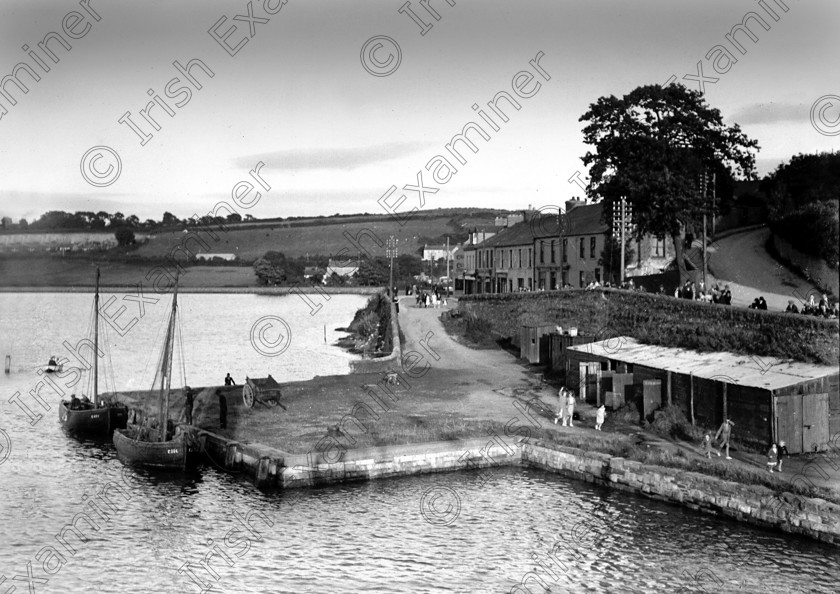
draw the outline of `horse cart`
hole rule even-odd
[[[280,386],[272,376],[269,374],[267,378],[252,378],[246,377],[246,381],[243,387],[243,402],[247,408],[252,408],[258,403],[270,408],[281,406],[285,411],[285,407],[279,401],[282,396]]]

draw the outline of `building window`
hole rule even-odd
[[[595,258],[596,256],[596,237],[591,237],[590,240],[590,258]]]
[[[518,267],[521,268],[522,266],[522,252],[521,248],[519,249],[518,250]]]
[[[585,259],[585,238],[581,237],[579,240],[579,256],[581,259]]]
[[[580,270],[579,275],[579,287],[582,288],[585,286],[585,272]]]
[[[654,257],[665,257],[665,242],[664,237],[657,237],[654,241]]]
[[[562,257],[563,264],[568,262],[567,251],[568,253],[568,239],[563,239],[562,248],[563,252]]]
[[[554,240],[551,240],[550,245],[550,261],[553,265],[556,261],[555,258],[555,254],[554,247],[555,243]]]
[[[533,267],[533,262],[532,258],[533,254],[532,252],[532,248],[528,248],[528,267],[531,268]]]
[[[543,241],[540,241],[539,245],[540,255],[540,264],[545,264],[544,251],[545,246]]]

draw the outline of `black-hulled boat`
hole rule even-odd
[[[59,420],[63,428],[72,433],[87,435],[110,435],[114,430],[126,427],[128,418],[128,410],[125,405],[111,398],[102,396],[98,393],[99,385],[99,359],[97,355],[100,351],[99,338],[99,320],[100,316],[99,301],[99,288],[100,272],[97,268],[96,285],[93,312],[93,328],[94,348],[93,367],[89,379],[89,388],[90,396],[85,396],[81,399],[76,398],[75,394],[68,400],[61,401],[58,406]],[[57,358],[53,357],[50,363],[57,362]]]
[[[157,427],[133,424],[123,429],[116,430],[113,435],[113,442],[121,461],[129,464],[162,469],[185,470],[192,468],[197,464],[201,449],[192,427],[184,425],[173,429],[169,420],[169,411],[173,353],[176,341],[176,324],[178,283],[176,282],[169,321],[158,373],[160,380]],[[152,393],[156,390],[153,382]]]

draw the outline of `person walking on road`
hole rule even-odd
[[[601,405],[597,410],[596,415],[596,420],[595,429],[601,432],[601,428],[605,420],[605,413],[606,415],[605,405]]]
[[[236,385],[235,381],[233,379],[230,374],[228,372],[224,380],[225,386],[232,386]]]
[[[767,454],[767,463],[769,472],[773,473],[776,466],[777,466],[778,462],[777,447],[775,443],[773,443],[770,448]]]
[[[781,473],[782,469],[783,458],[789,456],[785,441],[780,441],[778,445],[777,452],[778,464],[777,462],[776,470]]]
[[[566,390],[564,387],[561,387],[558,392],[558,398],[557,411],[554,420],[554,424],[557,424],[558,420],[564,420],[565,425],[565,412]]]
[[[710,434],[706,433],[704,437],[703,444],[703,453],[706,458],[711,458],[711,454],[713,450],[720,457],[720,452],[716,450],[712,447],[712,442]]]
[[[719,447],[722,451],[725,445],[726,451],[726,459],[731,460],[729,449],[730,447],[731,427],[735,424],[726,417],[715,435],[715,441],[720,440]]]

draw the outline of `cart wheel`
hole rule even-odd
[[[253,388],[248,384],[243,385],[243,401],[246,407],[250,408],[254,407],[255,400],[255,396]]]

